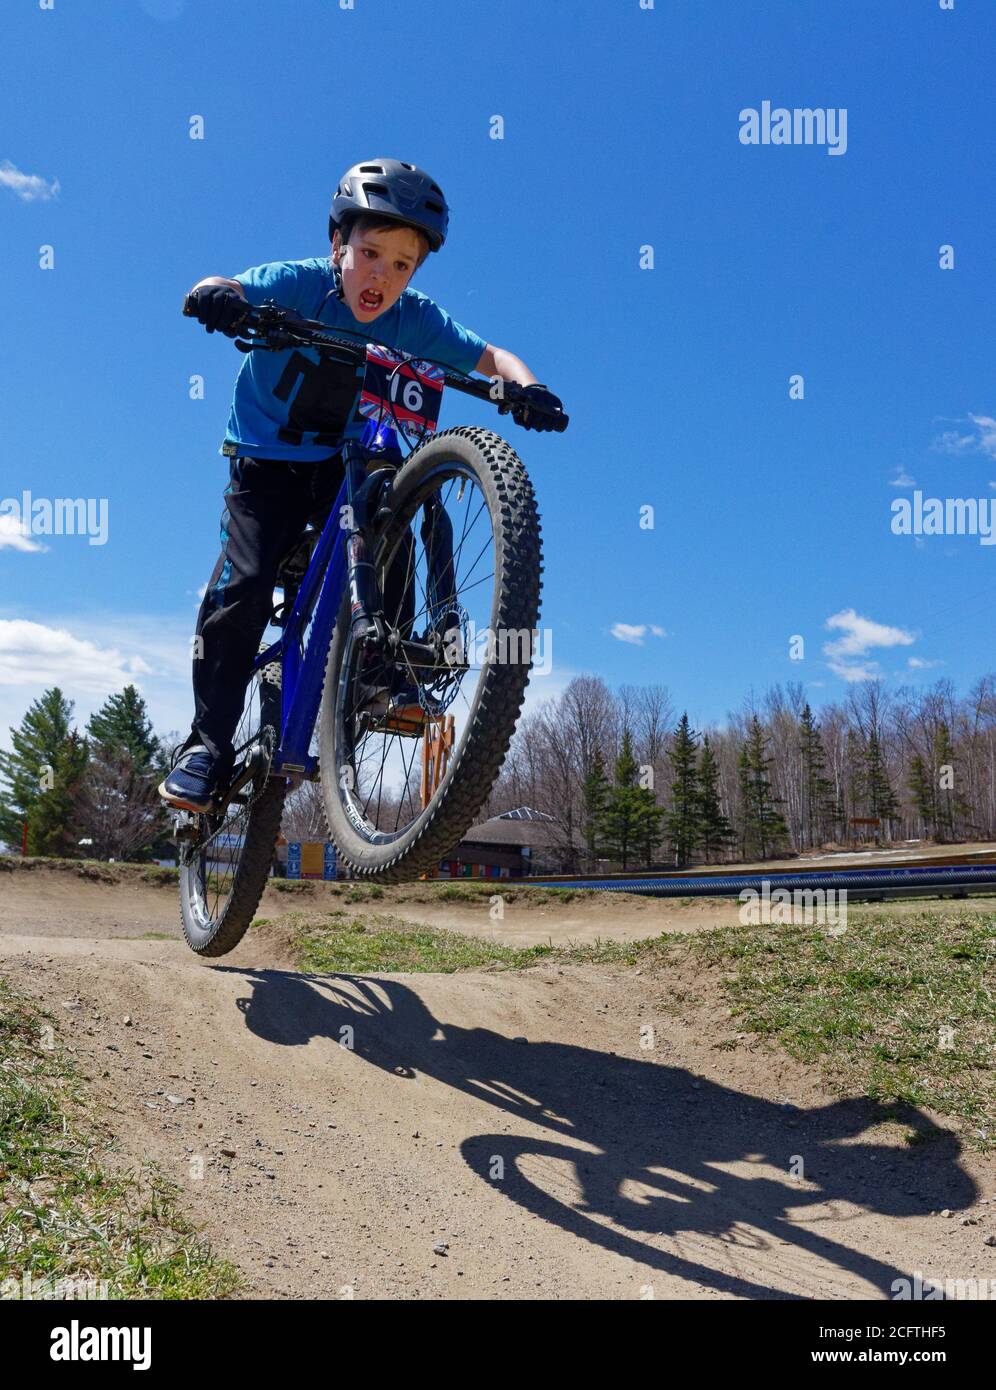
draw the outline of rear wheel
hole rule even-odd
[[[348,593],[344,598],[329,651],[319,725],[319,753],[328,830],[342,864],[356,875],[398,880],[417,876],[453,848],[473,821],[499,771],[512,738],[528,681],[539,609],[541,562],[540,531],[532,485],[518,456],[498,434],[480,428],[461,427],[441,433],[413,452],[394,480],[389,519],[377,541],[376,560],[388,626],[405,639],[428,642],[443,637],[448,659],[419,667],[387,664],[351,634]],[[446,768],[435,787],[423,778],[427,729],[447,741]],[[389,689],[405,688],[407,708],[393,715],[369,696],[378,685]],[[407,577],[406,602],[392,612],[390,593],[400,565]]]
[[[268,775],[280,728],[280,667],[268,666],[251,680],[244,712],[235,738],[236,768],[243,766],[253,774],[220,815],[183,815],[179,837],[181,918],[185,938],[193,950],[206,957],[225,954],[237,945],[252,921],[270,873],[286,792],[286,778]]]

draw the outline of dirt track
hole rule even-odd
[[[257,1296],[571,1298],[706,1297],[887,1297],[897,1277],[996,1279],[996,1250],[983,1242],[996,1231],[996,1196],[991,1163],[962,1152],[953,1133],[910,1150],[895,1123],[879,1123],[867,1102],[828,1097],[805,1068],[740,1036],[731,1052],[714,1045],[733,1036],[726,1011],[708,992],[677,1011],[667,1006],[673,989],[693,982],[549,964],[521,973],[357,977],[305,976],[292,971],[278,921],[211,966],[199,962],[178,939],[140,939],[152,931],[176,936],[173,895],[162,889],[84,884],[54,876],[7,875],[0,883],[0,973],[50,1008],[108,1112],[124,1162],[151,1157],[184,1189],[188,1208],[221,1252],[243,1267]],[[572,902],[545,921],[492,923],[478,908],[445,910],[462,929],[554,936],[572,919],[591,934],[647,936],[663,928],[651,906],[580,911]],[[640,1028],[654,1026],[655,1048],[642,1050]],[[789,1176],[793,1154],[804,1160],[804,1178]],[[412,904],[407,915],[426,921],[435,915]]]

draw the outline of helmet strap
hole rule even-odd
[[[334,251],[330,251],[329,261],[333,280],[333,293],[335,297],[341,301],[345,299],[343,287],[342,274],[341,268],[334,258]],[[343,244],[341,229],[333,227],[331,231],[339,230],[340,242],[340,251],[342,250]]]

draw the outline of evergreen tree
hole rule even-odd
[[[891,785],[876,731],[872,729],[865,752],[864,790],[871,817],[881,820],[886,839],[891,839],[891,821],[899,817],[900,812],[897,799]]]
[[[673,850],[676,868],[684,867],[701,838],[699,786],[697,762],[697,734],[690,727],[688,716],[684,713],[675,731],[672,746],[668,755],[672,770],[671,793],[671,809],[667,814],[667,834]]]
[[[799,730],[803,772],[803,846],[808,847],[821,844],[826,837],[827,826],[834,814],[834,791],[832,781],[825,775],[826,763],[819,726],[807,702],[802,712]]]
[[[110,696],[99,710],[92,715],[87,725],[87,734],[94,745],[105,748],[116,747],[126,751],[137,770],[146,771],[155,764],[159,751],[159,743],[152,730],[145,701],[134,685],[129,685],[121,692]]]
[[[594,872],[600,848],[599,843],[602,819],[604,815],[609,795],[609,785],[605,774],[603,757],[600,749],[596,748],[591,766],[583,785],[583,831],[590,871]]]
[[[936,732],[933,744],[932,755],[934,780],[933,786],[936,809],[936,837],[944,842],[956,840],[956,821],[970,816],[970,810],[956,790],[956,751],[946,722],[941,722]]]
[[[81,853],[78,841],[78,801],[81,784],[88,765],[88,749],[86,740],[73,730],[60,747],[53,766],[50,786],[44,790],[33,806],[28,825],[27,850],[30,855],[76,857]]]
[[[73,707],[58,687],[48,689],[31,704],[18,729],[10,729],[12,752],[0,751],[0,840],[15,848],[20,847],[25,820],[30,825],[33,812],[43,792],[54,788],[53,781],[60,753],[69,736]]]
[[[745,855],[765,859],[773,854],[779,842],[787,839],[787,828],[778,808],[778,802],[773,793],[768,771],[774,760],[766,757],[768,738],[759,720],[754,716],[751,720],[746,743],[741,755],[741,786],[743,797],[742,813],[743,821],[742,841]]]
[[[638,766],[633,755],[631,734],[626,728],[615,768],[614,784],[609,792],[605,808],[600,818],[603,851],[606,856],[619,861],[624,870],[635,851],[642,850],[649,859],[660,838],[660,823],[664,810],[657,806],[651,789],[636,786]]]
[[[713,854],[717,851],[727,851],[733,838],[732,828],[727,818],[723,815],[718,787],[719,770],[707,736],[705,735],[698,769],[699,797],[699,815],[700,845],[708,862],[712,862]]]

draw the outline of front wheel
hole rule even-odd
[[[412,453],[393,481],[390,517],[378,539],[375,560],[389,629],[402,639],[425,643],[446,641],[447,658],[417,668],[373,653],[351,633],[348,593],[344,598],[329,651],[319,724],[319,755],[327,823],[341,863],[356,875],[391,880],[414,878],[454,849],[486,799],[509,748],[528,683],[539,610],[541,563],[540,529],[532,485],[517,454],[499,435],[481,428],[459,427],[436,435]]]

